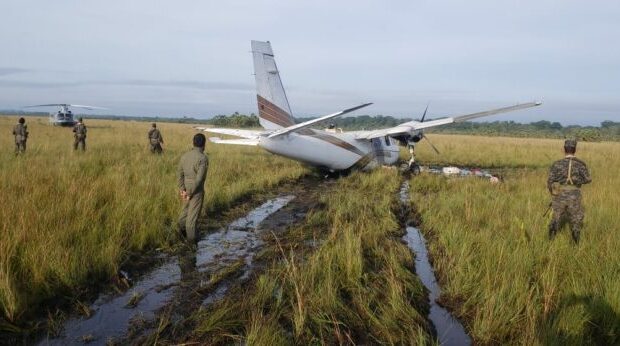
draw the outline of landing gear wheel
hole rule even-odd
[[[409,164],[409,162],[402,162],[399,166],[399,171],[406,174],[411,174],[416,175],[420,174],[421,170],[419,165],[417,163]]]

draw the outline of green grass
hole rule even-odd
[[[553,160],[561,158],[562,140],[528,140],[525,147],[517,146],[514,139],[461,137],[463,146],[454,146],[454,137],[433,138],[439,147],[451,147],[450,156],[463,165],[528,166],[537,168],[515,171],[506,175],[504,184],[494,185],[479,179],[449,179],[439,176],[424,175],[412,178],[411,204],[421,213],[423,230],[430,238],[430,252],[439,274],[443,292],[442,300],[466,321],[467,328],[478,344],[620,344],[620,259],[618,229],[620,198],[616,191],[620,186],[620,181],[615,168],[620,164],[620,143],[579,143],[577,155],[589,164],[593,182],[582,189],[586,214],[581,243],[578,247],[571,245],[567,229],[552,242],[547,240],[547,226],[549,218],[542,217],[550,199],[546,190],[547,170]],[[425,155],[427,161],[436,160],[430,155]],[[487,149],[492,142],[492,150]]]
[[[45,118],[27,118],[30,134],[26,155],[16,158],[13,153],[13,137],[5,134],[0,139],[0,197],[0,315],[10,322],[21,323],[32,317],[29,313],[41,308],[39,304],[53,298],[78,295],[85,288],[109,280],[129,255],[165,245],[175,231],[176,219],[181,207],[176,188],[176,165],[181,154],[191,148],[191,139],[195,131],[189,125],[173,124],[159,124],[166,143],[164,155],[156,156],[148,153],[146,136],[150,123],[115,121],[85,121],[89,128],[86,153],[73,152],[71,129],[47,126]],[[297,163],[274,156],[252,147],[223,147],[207,144],[207,152],[210,158],[210,167],[207,180],[205,207],[208,218],[213,218],[244,196],[269,189],[283,181],[297,178],[308,171]],[[10,134],[15,118],[0,117],[0,132]]]
[[[562,141],[550,140],[429,135],[443,155],[435,155],[423,141],[416,149],[420,163],[520,169],[503,171],[505,181],[497,186],[480,179],[452,179],[424,174],[411,179],[411,202],[420,213],[429,248],[443,291],[441,300],[464,321],[476,344],[620,344],[620,239],[618,235],[620,143],[580,143],[577,155],[589,164],[594,183],[583,188],[586,217],[581,244],[574,248],[566,230],[552,242],[547,240],[547,219],[542,216],[549,200],[545,185],[548,166],[562,155]],[[0,306],[4,319],[20,324],[50,298],[79,295],[86,287],[108,280],[130,255],[166,245],[180,207],[175,185],[175,170],[178,157],[189,148],[193,130],[186,125],[160,124],[166,143],[164,156],[153,156],[146,150],[147,123],[111,121],[86,121],[90,127],[87,153],[73,153],[71,130],[48,127],[45,119],[28,119],[31,138],[26,156],[15,158],[11,136],[0,136],[0,208]],[[191,319],[193,331],[182,339],[212,343],[287,344],[381,343],[392,344],[432,344],[427,318],[426,292],[413,272],[412,254],[400,240],[403,231],[394,215],[396,195],[401,179],[393,170],[378,170],[371,173],[353,173],[320,197],[323,208],[310,212],[303,224],[274,240],[266,252],[274,259],[256,279],[207,309],[200,309]],[[296,179],[307,171],[299,165],[253,148],[209,145],[210,165],[205,209],[211,219],[247,195],[269,189],[285,180]],[[9,133],[15,119],[0,118],[0,132]],[[321,241],[315,250],[301,245],[310,238]],[[170,321],[162,320],[159,330],[164,342]],[[0,330],[16,328],[0,321]]]
[[[274,245],[279,253],[270,268],[251,284],[208,309],[200,310],[194,317],[196,327],[189,340],[225,344],[242,340],[250,344],[284,345],[289,344],[351,344],[355,343],[418,344],[431,344],[430,328],[426,319],[428,308],[425,290],[413,272],[413,257],[407,247],[399,240],[403,232],[393,213],[396,194],[401,180],[394,170],[378,170],[370,174],[357,173],[340,180],[331,192],[321,197],[326,208],[309,213],[305,224],[290,231],[292,235],[277,240]],[[300,251],[300,242],[314,238],[321,240],[320,247],[314,251]]]

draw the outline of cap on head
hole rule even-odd
[[[204,148],[205,147],[206,139],[206,137],[201,133],[197,133],[193,138],[193,143],[194,147]]]
[[[566,152],[570,152],[574,153],[576,149],[577,143],[578,142],[574,139],[566,139],[564,143],[564,149]]]
[[[152,127],[155,128],[156,128],[156,123],[152,123]]]
[[[18,121],[20,124],[24,124],[25,123],[25,119],[22,117],[20,117]]]

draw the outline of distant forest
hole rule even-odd
[[[431,133],[460,134],[494,136],[529,137],[556,138],[575,138],[585,141],[620,141],[620,122],[604,121],[598,126],[583,126],[575,125],[563,126],[558,122],[551,122],[543,120],[526,124],[518,123],[513,121],[471,122],[456,123],[426,130]],[[89,115],[88,118],[120,120],[127,120],[203,124],[207,124],[219,127],[242,128],[260,128],[258,118],[254,113],[247,115],[236,112],[230,115],[218,115],[208,119],[199,119],[187,117],[178,118],[170,117],[140,117],[107,115],[99,116]],[[323,126],[333,123],[337,127],[346,130],[366,130],[392,127],[414,119],[379,115],[375,116],[363,115],[362,116],[338,118],[326,122]],[[47,116],[47,113],[33,112],[0,111],[0,115],[22,115]],[[302,122],[315,118],[295,118],[296,122]]]
[[[558,122],[551,122],[543,120],[526,124],[518,123],[513,121],[471,122],[456,123],[426,130],[430,133],[461,134],[467,134],[491,136],[531,137],[554,138],[575,138],[585,141],[620,141],[620,122],[604,121],[598,126],[583,126],[575,125],[563,126]],[[377,116],[361,115],[363,116],[337,118],[324,124],[333,123],[337,127],[346,130],[364,130],[386,128],[392,127],[414,119],[406,118],[395,118],[391,116]],[[256,114],[246,115],[236,113],[228,116],[219,115],[207,121],[208,124],[220,127],[260,127]],[[314,118],[295,118],[296,122],[300,123]]]

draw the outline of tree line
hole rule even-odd
[[[455,123],[425,130],[430,133],[460,134],[494,136],[529,137],[554,138],[574,138],[584,141],[620,141],[620,122],[604,121],[598,126],[588,126],[572,125],[564,126],[558,122],[552,122],[543,120],[526,124],[511,121],[475,122]],[[253,113],[247,115],[236,112],[229,115],[217,115],[209,119],[199,119],[191,117],[147,117],[104,115],[89,115],[88,118],[119,120],[126,120],[181,123],[206,124],[218,127],[243,128],[260,128],[259,118]],[[405,122],[415,120],[410,118],[397,118],[390,116],[378,115],[374,116],[366,115],[336,118],[321,124],[326,127],[330,124],[347,131],[379,129],[393,127]],[[0,111],[0,115],[45,115],[48,113],[34,112],[4,112]],[[310,117],[294,119],[298,123],[316,118]]]
[[[572,125],[564,126],[558,122],[552,122],[543,120],[526,124],[512,121],[477,122],[469,122],[455,123],[426,130],[430,133],[460,134],[492,136],[557,138],[575,138],[582,141],[620,141],[620,122],[604,121],[598,126],[588,126]],[[376,115],[378,116],[362,115],[363,116],[338,118],[325,122],[325,127],[331,124],[348,131],[377,129],[393,127],[414,119],[408,118],[395,118],[391,116]],[[247,115],[236,113],[228,116],[220,115],[207,120],[208,124],[221,127],[246,127],[253,128],[260,127],[259,120],[255,114]],[[314,119],[315,118],[294,118],[297,123]]]

